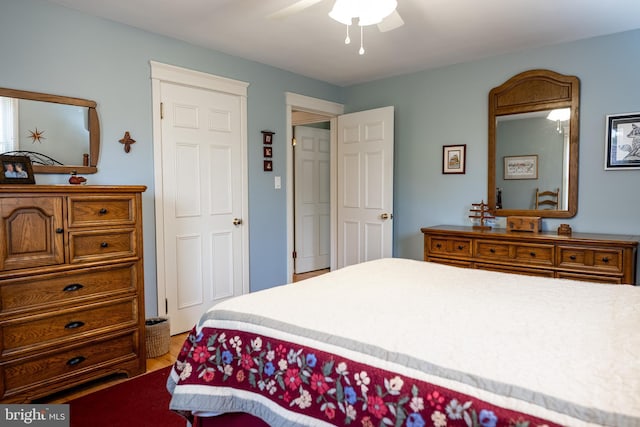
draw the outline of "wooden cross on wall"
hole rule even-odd
[[[129,131],[125,131],[124,137],[118,141],[123,144],[124,144],[124,149],[125,153],[129,153],[131,148],[131,144],[135,143],[136,141],[130,137],[130,135]]]

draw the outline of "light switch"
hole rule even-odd
[[[274,188],[277,189],[281,189],[281,177],[279,176],[275,176],[274,179]]]

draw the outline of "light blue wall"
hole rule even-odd
[[[286,127],[285,91],[341,102],[341,88],[247,60],[193,46],[182,42],[93,17],[39,0],[0,0],[0,87],[28,90],[90,99],[97,102],[101,126],[102,144],[98,174],[86,176],[91,184],[141,184],[149,186],[143,197],[146,312],[151,315],[157,312],[155,248],[151,87],[149,60],[153,60],[248,82],[249,198],[250,252],[251,290],[257,290],[284,283],[286,279],[286,189],[274,190],[273,175],[281,175],[284,184],[286,173],[285,141]],[[274,130],[274,173],[263,173],[262,129]],[[37,183],[66,183],[67,175],[37,175]],[[127,130],[136,141],[128,155],[119,141]]]
[[[149,187],[144,196],[144,215],[146,306],[148,314],[156,313],[155,250],[151,90],[149,59],[248,82],[250,272],[252,290],[264,289],[286,281],[286,189],[273,190],[273,175],[285,177],[285,91],[346,103],[348,112],[394,104],[396,119],[394,238],[394,256],[422,259],[422,237],[419,227],[440,224],[467,224],[470,204],[487,198],[487,98],[489,90],[521,71],[544,67],[561,73],[578,75],[582,84],[579,196],[578,216],[570,220],[545,220],[544,227],[554,230],[560,222],[569,222],[575,231],[640,234],[638,187],[640,183],[640,171],[608,172],[603,170],[605,114],[640,110],[637,76],[640,69],[640,31],[554,46],[343,88],[100,19],[37,0],[0,0],[0,86],[92,99],[98,103],[103,140],[98,174],[89,176],[90,184],[143,184]],[[467,143],[467,162],[465,175],[441,175],[442,145]],[[267,174],[262,171],[261,129],[275,130],[274,173]],[[137,141],[126,155],[118,141],[127,130]],[[65,182],[66,177],[37,175],[38,183]]]
[[[568,220],[543,220],[543,227],[554,231],[560,223],[569,223],[575,232],[596,232],[640,235],[640,170],[604,171],[605,116],[609,114],[640,111],[639,81],[640,59],[640,30],[527,51],[354,86],[345,90],[346,111],[353,111],[395,104],[396,120],[394,202],[394,256],[421,259],[423,242],[420,227],[441,224],[468,224],[468,211],[471,203],[487,197],[488,92],[517,73],[530,69],[543,68],[578,76],[581,82],[578,215]],[[466,175],[443,175],[441,171],[442,145],[467,144]]]

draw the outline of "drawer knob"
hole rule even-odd
[[[603,257],[602,260],[604,263],[608,263],[609,262],[609,258],[607,257]]]
[[[537,256],[536,255],[536,253],[534,252],[530,252],[530,256],[533,257]]]
[[[64,229],[59,227],[60,228],[56,228],[55,232],[59,234],[63,233],[64,231]]]
[[[458,245],[458,250],[463,250],[464,249],[464,245]]]
[[[578,258],[574,255],[571,255],[569,258],[573,261],[574,261]]]
[[[75,366],[86,360],[87,359],[83,356],[78,356],[68,360],[66,363],[69,366]]]
[[[440,243],[437,243],[436,246],[436,248],[440,249],[442,246]]]
[[[83,288],[84,287],[83,285],[78,283],[73,283],[75,284],[70,284],[68,285],[63,288],[63,292],[71,292],[79,290]]]
[[[489,251],[491,252],[489,253],[494,253],[497,251],[493,248],[492,247]]]
[[[99,211],[99,214],[102,215],[106,214],[109,211],[105,208],[101,208]]]
[[[73,322],[70,322],[63,328],[68,329],[74,329],[79,328],[85,325],[85,323],[81,321],[71,321]]]
[[[101,242],[100,245],[101,248],[106,248],[110,245],[106,242]]]

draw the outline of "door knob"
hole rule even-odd
[[[242,224],[242,219],[236,218],[234,218],[233,221],[233,225],[237,225],[235,226]]]
[[[393,215],[388,213],[384,213],[380,215],[381,219],[385,220],[393,218]]]

